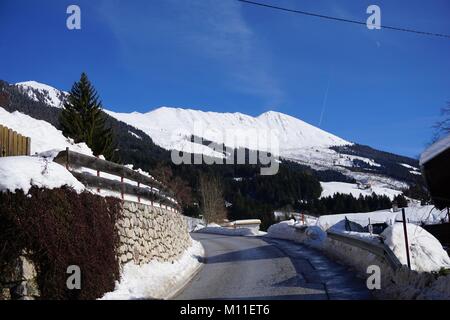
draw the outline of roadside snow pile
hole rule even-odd
[[[225,227],[215,223],[211,223],[206,226],[202,224],[197,224],[193,230],[195,232],[216,234],[234,236],[252,236],[265,235],[267,232],[260,231],[259,228],[261,221],[258,219],[248,219],[244,220],[238,220],[227,223]]]
[[[53,149],[64,150],[68,147],[73,151],[89,155],[92,155],[92,152],[88,146],[84,143],[75,144],[72,140],[65,137],[60,130],[58,130],[48,122],[42,120],[38,120],[17,111],[11,113],[0,107],[0,124],[1,124],[15,131],[24,136],[31,138],[31,154],[39,153]]]
[[[282,222],[274,224],[269,227],[267,231],[267,237],[282,239],[295,241],[302,242],[306,239],[303,233],[299,232],[293,227],[295,223],[296,222],[292,219],[290,220],[282,221]]]
[[[8,191],[15,192],[16,189],[23,190],[25,194],[28,193],[29,189],[34,186],[51,189],[60,187],[66,185],[81,193],[85,188],[76,178],[62,166],[53,162],[49,162],[46,158],[25,156],[19,156],[17,157],[4,157],[0,158],[0,192]]]
[[[147,264],[139,266],[133,263],[126,264],[123,268],[120,282],[116,283],[116,287],[114,291],[105,294],[101,299],[104,300],[122,300],[145,299],[166,299],[170,298],[187,283],[196,271],[201,265],[200,259],[204,256],[204,250],[200,242],[192,240],[192,246],[183,254],[179,260],[173,263],[153,261]]]
[[[289,240],[308,244],[314,247],[320,247],[326,238],[326,233],[317,226],[301,226],[296,224],[294,220],[288,220],[275,224],[271,225],[268,230],[266,236],[273,238]]]
[[[424,229],[419,226],[411,224],[407,224],[407,229],[410,252],[411,265],[412,269],[421,272],[439,271],[443,267],[450,268],[450,258],[447,253],[443,248],[440,242],[432,235]],[[395,254],[402,264],[407,264],[406,251],[404,236],[403,225],[399,223],[397,223],[383,231],[381,235],[385,242]]]
[[[336,233],[340,233],[349,236],[366,240],[370,241],[374,241],[379,243],[379,236],[375,234],[371,234],[368,232],[361,231],[357,231],[356,228],[352,227],[356,230],[354,231],[347,231],[345,225],[346,227],[346,222],[345,220],[341,220],[341,221],[334,225],[330,228],[328,230]],[[352,226],[356,225],[351,222],[350,222]]]
[[[216,234],[234,236],[252,236],[259,235],[259,231],[257,232],[256,233],[253,229],[247,228],[228,228],[222,227],[218,225],[213,224],[213,225],[209,224],[209,225],[205,227],[201,227],[200,224],[195,230],[195,232],[204,233]]]

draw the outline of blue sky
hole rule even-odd
[[[292,115],[344,138],[380,149],[416,157],[431,139],[433,123],[438,119],[440,110],[450,98],[450,39],[423,36],[388,30],[369,30],[364,27],[254,7],[232,0],[162,0],[128,1],[110,0],[72,1],[56,0],[50,1],[0,0],[0,78],[9,82],[36,80],[67,91],[85,70],[99,92],[104,105],[111,110],[123,112],[139,111],[145,112],[163,105],[224,112],[242,112],[255,116],[270,109]],[[266,3],[363,21],[367,19],[366,8],[372,3],[381,7],[382,24],[450,34],[450,2],[446,0],[355,1],[351,0],[257,0]],[[72,3],[81,7],[82,30],[69,31],[66,27],[66,9]]]

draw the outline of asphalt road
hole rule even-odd
[[[187,286],[174,299],[252,299],[273,300],[280,299],[284,300],[295,299],[315,300],[336,299],[370,299],[371,296],[365,285],[365,280],[356,277],[353,271],[323,256],[320,252],[303,245],[283,240],[278,240],[262,237],[244,237],[197,233],[193,233],[192,237],[203,244],[206,256],[203,267]]]

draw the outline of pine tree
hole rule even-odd
[[[106,119],[102,111],[102,106],[97,93],[85,73],[83,72],[78,82],[74,83],[60,115],[60,122],[63,129],[63,134],[73,139],[76,143],[85,142],[92,150],[95,156],[102,155],[107,159],[112,160],[114,153],[115,145],[113,141],[113,136],[111,128],[106,127],[105,123]]]

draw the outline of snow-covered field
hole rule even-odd
[[[321,197],[325,197],[332,196],[336,193],[346,194],[350,194],[357,198],[361,195],[364,196],[370,196],[374,193],[378,195],[384,195],[388,196],[392,200],[396,196],[403,193],[400,191],[396,190],[386,187],[378,185],[375,185],[368,189],[359,189],[357,184],[348,183],[340,182],[320,182],[323,190],[321,196]]]
[[[167,299],[173,296],[176,292],[182,288],[201,266],[200,260],[204,255],[204,249],[200,243],[192,239],[192,246],[183,254],[179,260],[173,263],[153,261],[147,264],[139,266],[133,263],[126,264],[123,268],[120,281],[116,283],[115,291],[104,294],[103,300],[121,300],[144,299]]]
[[[39,153],[51,150],[59,150],[57,151],[65,150],[67,146],[73,151],[89,155],[92,155],[92,152],[88,146],[84,143],[80,143],[76,144],[62,134],[62,131],[58,130],[48,122],[42,120],[38,120],[17,111],[11,113],[0,107],[0,123],[24,136],[31,138],[31,154]]]

